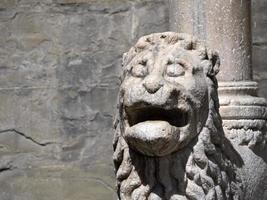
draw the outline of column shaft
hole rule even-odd
[[[251,55],[251,34],[250,21],[251,0],[224,0],[226,1],[218,0],[170,0],[170,27],[172,31],[183,32],[197,36],[198,38],[206,41],[209,47],[218,51],[221,59],[221,71],[218,76],[218,81],[237,81],[252,80]]]

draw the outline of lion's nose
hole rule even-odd
[[[143,85],[148,92],[152,94],[157,92],[163,85],[163,83],[161,78],[155,75],[151,75],[147,77],[146,78],[143,83]]]

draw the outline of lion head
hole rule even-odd
[[[217,82],[215,76],[219,70],[219,58],[217,53],[211,51],[190,35],[167,32],[154,34],[142,37],[123,57],[123,73],[119,96],[118,111],[115,126],[116,132],[114,142],[114,160],[118,184],[118,195],[120,199],[134,199],[138,200],[147,199],[180,199],[239,199],[242,193],[240,184],[235,172],[235,165],[229,158],[228,154],[233,155],[232,149],[224,136],[219,113],[219,107],[217,91]]]

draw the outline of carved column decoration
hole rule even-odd
[[[221,70],[218,76],[219,86],[220,111],[223,121],[225,130],[229,138],[243,145],[247,145],[251,148],[257,144],[264,145],[266,141],[266,120],[267,116],[266,109],[266,100],[257,96],[257,83],[253,81],[252,76],[251,53],[251,0],[245,0],[170,0],[170,22],[171,30],[174,31],[189,33],[205,41],[209,47],[219,52],[221,60]]]

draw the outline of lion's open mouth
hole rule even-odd
[[[185,111],[176,108],[170,109],[166,109],[158,107],[148,106],[144,107],[128,107],[125,109],[127,114],[128,122],[130,127],[142,122],[151,121],[163,121],[167,122],[171,125],[177,127],[182,127],[186,126],[189,122],[189,113]]]

